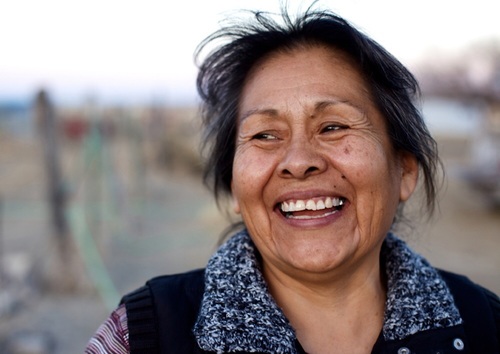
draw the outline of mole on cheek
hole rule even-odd
[[[344,154],[349,155],[351,153],[352,149],[353,148],[349,145],[351,144],[347,144],[344,148],[343,150]]]

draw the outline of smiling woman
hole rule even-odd
[[[418,167],[413,155],[395,152],[389,139],[385,122],[371,98],[361,73],[347,56],[337,50],[324,46],[314,45],[271,54],[253,68],[244,85],[239,106],[240,116],[237,132],[232,175],[232,195],[252,238],[263,257],[263,270],[268,279],[280,273],[269,268],[278,267],[288,273],[304,272],[316,279],[319,271],[326,280],[355,267],[360,267],[356,272],[363,283],[366,277],[361,276],[361,268],[371,271],[378,267],[381,243],[391,225],[399,203],[408,199],[416,184]],[[313,210],[317,202],[332,206],[321,211]],[[294,210],[284,215],[281,208],[293,206]],[[260,166],[254,170],[247,166]]]
[[[414,103],[417,98],[418,86],[414,78],[398,61],[372,40],[331,12],[310,10],[293,20],[283,11],[283,25],[276,23],[269,14],[257,13],[250,23],[223,29],[210,37],[203,45],[222,38],[230,40],[206,57],[200,69],[198,86],[203,102],[208,161],[206,167],[206,181],[212,185],[216,197],[230,196],[235,212],[241,215],[244,228],[230,237],[211,258],[205,270],[155,278],[137,291],[124,297],[122,303],[91,340],[87,353],[159,352],[164,353],[254,352],[267,353],[422,353],[450,352],[493,353],[499,351],[498,328],[500,302],[497,297],[464,277],[435,269],[390,231],[402,206],[413,195],[420,177],[425,188],[427,209],[431,214],[435,204],[437,159],[436,145]]]

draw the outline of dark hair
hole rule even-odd
[[[238,105],[243,86],[249,72],[258,61],[273,52],[290,50],[305,45],[325,45],[344,52],[357,63],[368,84],[375,103],[386,120],[389,135],[395,151],[406,151],[414,155],[419,163],[426,195],[426,207],[430,216],[434,211],[437,191],[436,174],[439,163],[437,152],[437,144],[430,134],[419,110],[415,105],[420,96],[419,86],[413,75],[395,58],[376,42],[356,29],[344,19],[329,11],[315,10],[310,7],[303,14],[292,19],[284,8],[281,12],[282,23],[275,22],[273,14],[261,12],[251,12],[252,18],[249,22],[229,25],[212,34],[201,43],[196,52],[197,59],[207,46],[222,40],[226,41],[211,51],[201,65],[197,79],[197,89],[203,101],[202,112],[204,127],[203,147],[208,153],[205,168],[204,181],[213,191],[217,200],[222,194],[231,195],[232,170],[235,147]]]

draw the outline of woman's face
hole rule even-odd
[[[418,169],[414,158],[407,154],[396,153],[391,146],[384,119],[372,101],[367,85],[357,67],[343,53],[324,47],[314,46],[309,48],[301,48],[285,53],[274,53],[256,65],[245,82],[239,107],[236,146],[233,169],[232,191],[236,211],[240,213],[249,232],[263,258],[264,266],[289,272],[322,273],[342,269],[350,269],[360,262],[377,262],[382,241],[391,225],[399,203],[409,198],[416,184]]]

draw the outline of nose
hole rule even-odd
[[[320,152],[318,147],[306,139],[296,139],[287,146],[285,154],[278,166],[278,172],[281,177],[286,178],[291,178],[304,179],[310,176],[321,173],[327,169],[327,162],[324,156]]]

